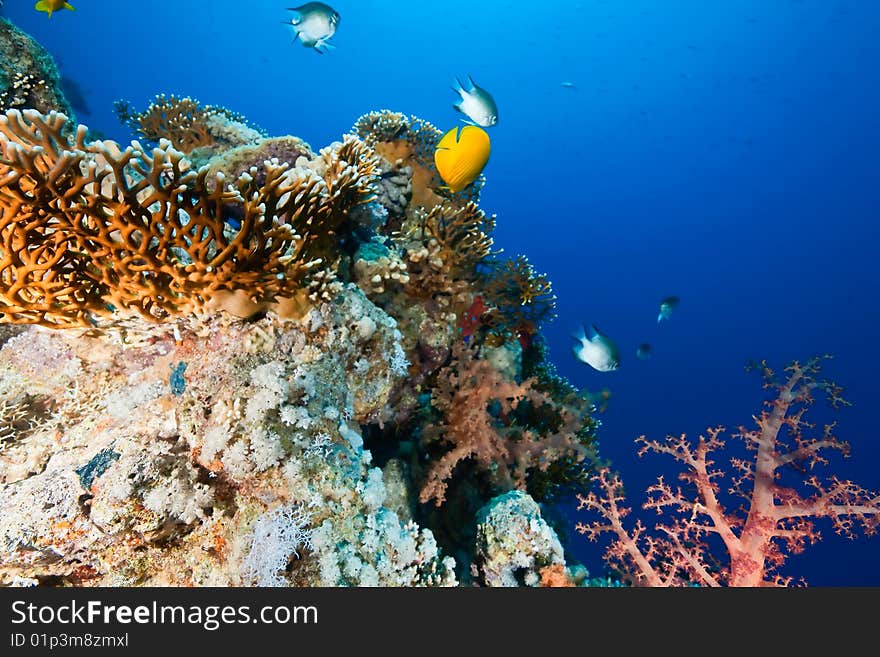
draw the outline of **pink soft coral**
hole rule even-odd
[[[731,458],[731,464],[736,472],[729,492],[747,500],[744,508],[728,512],[719,498],[723,474],[710,455],[724,446],[721,427],[711,429],[694,444],[683,436],[668,436],[663,442],[639,437],[640,456],[648,452],[666,453],[687,467],[678,478],[685,486],[673,486],[661,477],[648,490],[650,499],[643,507],[673,517],[657,523],[652,534],[640,520],[631,531],[622,526],[631,509],[625,508],[621,479],[605,467],[593,476],[598,490],[579,497],[580,507],[601,516],[601,520],[578,524],[576,530],[593,540],[605,532],[614,535],[605,558],[635,584],[657,586],[692,584],[742,586],[785,585],[791,582],[776,573],[789,554],[798,553],[821,538],[813,523],[817,519],[829,519],[837,533],[853,538],[855,524],[861,524],[866,534],[874,534],[880,521],[880,496],[851,482],[832,477],[825,483],[813,475],[802,480],[804,492],[780,485],[780,469],[791,466],[804,473],[828,462],[821,452],[832,449],[848,456],[850,446],[833,435],[834,424],[828,425],[815,437],[804,435],[814,428],[802,418],[814,400],[813,391],[821,390],[835,408],[847,403],[840,397],[841,387],[817,378],[822,358],[815,358],[804,364],[794,363],[788,367],[785,382],[778,382],[765,362],[757,366],[764,374],[765,386],[777,392],[756,419],[757,429],[740,428],[737,435],[756,456],[753,460]],[[711,542],[721,539],[727,559],[713,558]]]
[[[582,410],[557,403],[549,394],[538,390],[535,379],[527,380],[520,384],[506,379],[487,361],[476,358],[472,350],[460,345],[454,349],[452,363],[442,371],[432,396],[432,405],[443,414],[443,422],[426,427],[423,437],[425,443],[445,443],[452,446],[430,465],[420,496],[422,504],[434,499],[436,506],[441,506],[445,500],[447,484],[458,464],[472,458],[482,470],[490,473],[493,484],[501,490],[525,489],[529,472],[534,469],[545,471],[554,463],[567,458],[580,461],[588,455],[589,449],[578,440],[577,433],[584,421]],[[531,412],[552,415],[554,422],[544,423],[542,432],[518,422],[513,418],[527,401]]]

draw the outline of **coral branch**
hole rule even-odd
[[[339,228],[354,205],[367,201],[376,161],[359,140],[349,136],[342,144],[321,152],[320,174],[275,160],[264,161],[259,183],[247,171],[231,182],[218,175],[209,182],[207,167],[193,172],[183,154],[164,140],[149,151],[136,142],[122,151],[114,142],[85,142],[86,129],[81,125],[72,144],[62,133],[67,120],[62,114],[10,111],[0,119],[0,312],[5,321],[53,326],[95,325],[98,317],[118,318],[120,312],[132,311],[152,321],[201,309],[219,307],[246,315],[275,300],[297,298],[306,288],[306,275],[336,253]],[[225,219],[233,215],[240,226],[233,228]]]
[[[810,437],[807,433],[814,427],[803,418],[819,389],[834,409],[846,405],[840,386],[818,378],[822,358],[814,358],[804,364],[791,363],[782,382],[764,362],[754,368],[762,370],[765,388],[776,391],[761,414],[755,417],[756,429],[741,428],[736,434],[755,455],[753,463],[739,458],[729,459],[735,473],[730,491],[748,500],[744,513],[726,511],[721,501],[719,481],[724,475],[711,458],[711,454],[724,448],[723,427],[712,428],[694,444],[684,436],[670,436],[661,441],[638,438],[640,456],[650,452],[666,454],[686,467],[678,478],[683,486],[674,488],[661,477],[648,490],[648,500],[643,507],[672,518],[654,524],[655,536],[649,536],[640,521],[632,531],[626,531],[621,520],[630,512],[623,505],[622,482],[605,468],[592,477],[598,490],[580,498],[580,508],[601,516],[602,522],[580,523],[575,528],[591,540],[608,531],[615,536],[605,558],[616,567],[622,567],[635,583],[655,586],[693,583],[709,586],[728,585],[735,586],[788,585],[791,580],[775,573],[789,554],[798,553],[820,538],[813,521],[829,519],[836,532],[852,539],[859,524],[867,536],[875,533],[880,525],[880,495],[833,476],[825,483],[814,475],[801,482],[808,494],[780,484],[780,468],[796,466],[801,472],[829,463],[822,453],[829,450],[849,454],[849,445],[834,436],[835,424],[826,425],[820,436]],[[715,537],[725,549],[727,566],[713,556],[709,540]]]
[[[588,409],[565,406],[537,388],[534,378],[519,384],[506,379],[485,360],[477,359],[471,351],[458,345],[453,352],[453,363],[442,372],[432,397],[432,405],[443,414],[442,421],[425,427],[423,440],[426,444],[444,444],[452,447],[431,462],[419,500],[424,503],[433,499],[438,507],[445,501],[447,485],[457,465],[464,460],[473,459],[481,470],[489,473],[494,486],[504,491],[526,488],[529,476],[534,472],[546,470],[554,464],[569,459],[579,462],[591,452],[580,440],[578,433],[584,423]]]

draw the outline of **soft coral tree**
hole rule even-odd
[[[419,499],[423,504],[433,500],[438,507],[445,503],[448,483],[460,463],[473,459],[479,470],[488,473],[494,488],[501,491],[524,490],[543,473],[552,478],[566,479],[571,465],[577,466],[593,453],[588,444],[592,439],[591,405],[586,399],[575,394],[563,395],[544,390],[537,376],[519,383],[508,379],[486,360],[477,357],[474,349],[460,344],[454,346],[452,362],[440,373],[430,402],[442,417],[425,427],[422,437],[425,446],[440,446],[428,467]]]
[[[576,529],[593,541],[606,532],[613,536],[605,558],[636,584],[654,586],[697,584],[709,586],[755,586],[788,584],[790,580],[777,573],[788,555],[798,553],[821,538],[814,522],[826,518],[838,533],[852,539],[859,524],[867,535],[875,533],[880,522],[880,494],[833,476],[824,481],[811,472],[829,463],[824,454],[834,450],[848,457],[850,445],[836,437],[833,422],[819,431],[803,417],[819,392],[836,408],[847,404],[838,385],[818,377],[823,358],[815,358],[805,363],[793,362],[786,370],[784,380],[779,380],[765,362],[752,366],[762,371],[765,388],[775,390],[774,398],[766,402],[752,429],[740,427],[736,435],[754,455],[753,459],[730,458],[733,472],[728,493],[744,499],[744,505],[728,511],[722,501],[723,473],[712,456],[725,446],[722,427],[711,428],[695,444],[683,435],[661,441],[638,438],[640,456],[651,451],[669,455],[686,467],[675,485],[661,477],[648,490],[648,500],[643,506],[664,517],[650,530],[639,520],[630,531],[623,524],[630,511],[625,505],[621,478],[607,468],[598,469],[593,478],[596,490],[579,497],[579,508],[599,515],[601,519],[576,525]],[[798,487],[782,485],[790,469],[802,476]],[[716,558],[713,549],[723,545],[727,558]]]

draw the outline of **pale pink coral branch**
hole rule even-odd
[[[778,484],[780,467],[812,468],[829,463],[821,452],[830,449],[848,455],[849,445],[834,435],[835,424],[826,425],[820,438],[805,437],[804,432],[815,428],[803,418],[813,401],[813,390],[821,390],[835,409],[847,404],[838,385],[817,378],[822,359],[817,357],[804,364],[795,362],[786,369],[787,377],[781,384],[766,363],[759,364],[766,386],[778,392],[756,419],[757,428],[736,434],[755,455],[753,463],[736,457],[729,460],[735,473],[730,491],[749,501],[742,512],[727,513],[717,495],[723,472],[715,467],[710,453],[723,449],[722,426],[711,429],[693,445],[683,434],[660,441],[639,437],[639,456],[652,452],[667,454],[687,467],[678,477],[684,487],[673,488],[661,477],[648,489],[649,499],[643,506],[660,514],[674,514],[671,523],[658,522],[653,528],[660,538],[650,537],[640,522],[629,532],[622,524],[630,509],[624,507],[621,478],[606,468],[598,470],[593,479],[598,491],[579,496],[579,509],[597,513],[604,522],[578,523],[576,529],[593,541],[606,532],[614,536],[605,558],[613,565],[630,569],[626,575],[636,583],[654,586],[685,584],[748,586],[787,585],[792,581],[775,573],[790,553],[798,553],[821,538],[812,521],[828,518],[838,533],[854,539],[854,526],[859,523],[867,536],[875,533],[880,525],[880,496],[846,480],[833,477],[824,483],[812,475],[801,484],[813,493],[806,495]],[[713,557],[706,538],[717,535],[725,547],[726,566]]]

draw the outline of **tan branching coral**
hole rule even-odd
[[[436,147],[443,133],[430,123],[414,116],[408,116],[388,110],[383,110],[369,113],[359,118],[351,131],[358,136],[381,157],[387,162],[391,170],[409,176],[412,206],[430,208],[444,201],[439,189],[444,185],[434,166],[433,158]]]
[[[531,471],[546,471],[559,461],[568,460],[581,461],[591,453],[577,436],[585,421],[580,409],[559,404],[548,393],[540,390],[533,378],[520,384],[505,378],[486,361],[476,358],[471,349],[458,345],[454,348],[452,364],[441,372],[432,396],[432,404],[442,415],[442,422],[426,426],[422,440],[428,445],[436,443],[447,444],[451,447],[431,463],[419,499],[424,503],[432,500],[440,507],[446,499],[447,484],[459,463],[472,458],[480,470],[487,472],[494,486],[502,490],[525,489]]]
[[[374,184],[378,176],[379,162],[372,150],[362,140],[348,134],[343,140],[321,150],[319,157],[309,163],[310,170],[322,180],[322,202],[316,215],[306,219],[298,229],[309,238],[307,250],[310,257],[322,259],[329,266],[339,255],[339,244],[342,232],[349,228],[351,210],[358,205],[371,202],[374,198]],[[305,169],[296,168],[297,173]]]
[[[4,110],[8,109],[25,107],[32,104],[30,100],[40,91],[44,89],[48,86],[46,82],[32,73],[26,73],[19,71],[15,71],[10,77],[5,87],[0,88],[0,109]]]
[[[500,337],[514,337],[524,341],[537,333],[540,324],[555,317],[555,307],[556,297],[553,293],[551,283],[547,275],[538,273],[525,256],[520,255],[514,258],[493,262],[485,270],[484,296],[488,308],[482,319],[492,335]]]
[[[243,116],[220,106],[203,105],[198,101],[188,97],[168,96],[159,93],[145,110],[138,113],[128,101],[117,101],[115,107],[118,118],[141,137],[150,141],[169,140],[176,149],[188,155],[200,147],[220,150],[254,142],[265,136],[263,132],[250,126]]]
[[[409,116],[388,110],[381,110],[368,113],[360,117],[352,129],[369,147],[376,148],[382,144],[404,142],[410,146],[410,155],[421,165],[428,168],[433,168],[433,154],[443,133],[430,123],[415,116]]]
[[[476,266],[492,254],[493,239],[491,235],[495,226],[495,215],[486,215],[475,203],[468,203],[464,208],[457,208],[448,204],[439,205],[428,211],[419,208],[393,238],[405,250],[411,282],[409,292],[415,296],[434,297],[439,294],[454,295],[463,287],[456,282],[473,281],[477,276]]]
[[[369,187],[372,160],[364,144],[352,137],[323,154],[322,175],[275,161],[265,162],[264,180],[259,186],[248,173],[228,185],[208,184],[206,168],[192,172],[182,154],[165,141],[148,153],[136,143],[122,151],[112,142],[85,142],[86,127],[80,126],[72,143],[61,135],[67,120],[62,114],[12,111],[0,117],[0,312],[4,321],[54,326],[93,325],[97,316],[118,318],[120,311],[132,311],[153,321],[203,308],[227,307],[248,313],[276,299],[293,299],[309,293],[307,276],[331,247],[336,228],[353,205],[364,200]],[[234,231],[223,220],[232,205],[241,225]]]

